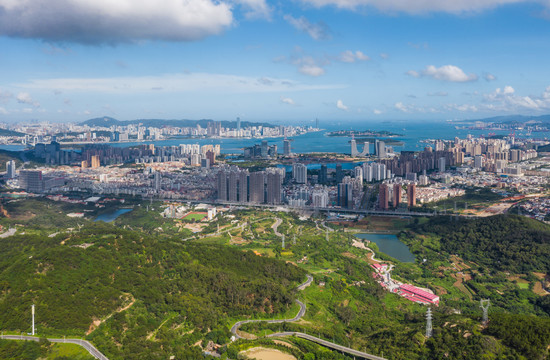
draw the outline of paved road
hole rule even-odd
[[[276,218],[276,220],[274,224],[271,227],[273,230],[276,236],[280,237],[284,236],[282,234],[278,232],[278,226],[281,225],[282,221],[282,219],[278,218]]]
[[[46,339],[53,343],[69,343],[76,344],[81,346],[85,349],[93,356],[97,359],[102,360],[107,360],[109,359],[105,356],[98,350],[89,342],[85,340],[79,339],[67,339],[51,338]],[[0,338],[8,340],[21,340],[34,341],[38,341],[41,339],[37,337],[28,336],[14,335],[2,335]]]
[[[304,315],[306,311],[306,305],[299,300],[294,300],[300,306],[300,310],[294,318],[290,319],[261,320],[244,320],[236,322],[231,328],[230,330],[237,339],[243,339],[237,332],[240,327],[244,324],[256,322],[275,323],[294,322],[300,320]],[[297,290],[302,290],[311,284],[313,280],[312,276],[308,274],[306,282],[300,284],[297,288]]]
[[[314,336],[303,333],[297,332],[282,332],[268,335],[267,337],[277,337],[294,336],[306,339],[319,344],[323,346],[355,356],[360,357],[365,359],[376,360],[387,360],[384,358],[380,357],[366,353],[347,347],[330,342]]]

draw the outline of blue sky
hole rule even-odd
[[[144,118],[232,120],[238,116],[248,121],[307,122],[314,118],[343,121],[377,121],[391,119],[431,120],[468,119],[509,114],[550,114],[550,5],[549,1],[495,0],[219,0],[0,0],[0,122],[17,122],[33,120],[59,122],[78,121],[101,116],[111,116],[122,120]]]

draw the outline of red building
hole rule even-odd
[[[401,295],[412,301],[428,304],[432,304],[439,305],[439,296],[435,295],[411,285],[407,284],[402,284],[399,288]]]

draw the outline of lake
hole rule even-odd
[[[388,234],[373,234],[361,233],[355,235],[357,238],[364,239],[371,241],[377,244],[380,251],[402,262],[415,262],[415,257],[410,251],[406,245],[400,241],[396,235]]]
[[[133,210],[134,209],[126,208],[122,208],[115,211],[115,212],[103,214],[99,215],[94,221],[103,221],[107,223],[109,223],[113,221],[118,217],[123,214],[127,213]]]

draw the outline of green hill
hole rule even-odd
[[[157,239],[150,235],[145,236],[100,222],[87,225],[77,233],[58,235],[52,238],[35,235],[14,236],[0,240],[0,326],[3,330],[28,332],[30,305],[36,304],[38,334],[87,336],[111,359],[166,359],[172,354],[179,358],[196,358],[201,352],[193,344],[207,336],[228,340],[228,319],[249,314],[276,313],[286,310],[293,302],[292,288],[304,278],[304,272],[293,265],[223,246],[192,244]]]
[[[547,272],[550,268],[550,226],[529,218],[512,215],[500,215],[485,218],[469,219],[462,218],[454,220],[450,217],[435,217],[426,223],[416,227],[415,230],[424,233],[437,234],[440,238],[440,245],[442,250],[450,254],[457,254],[468,260],[484,266],[502,271],[509,271],[515,273],[522,273],[536,271]]]

